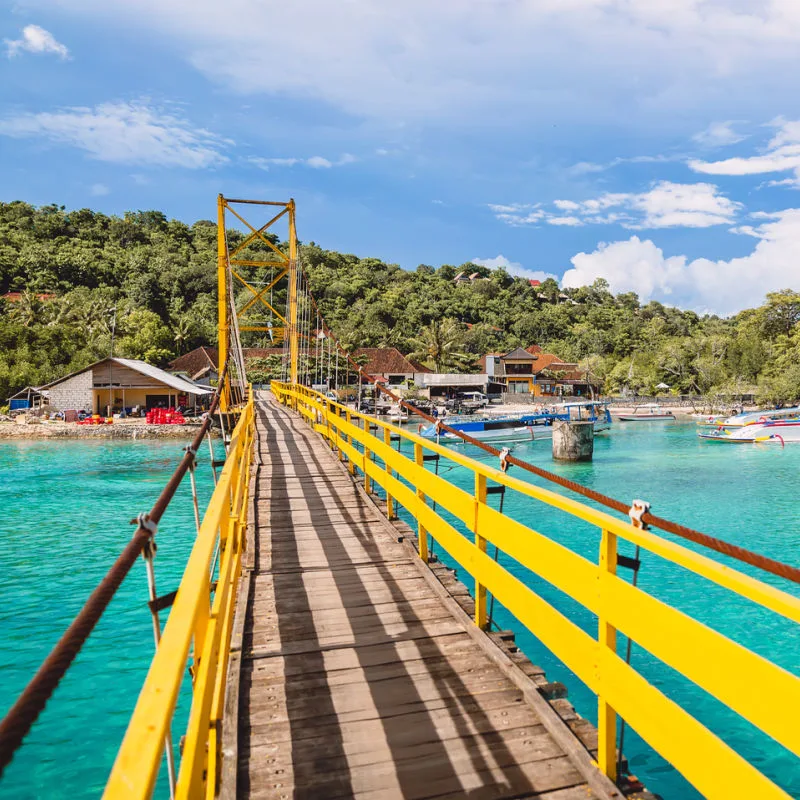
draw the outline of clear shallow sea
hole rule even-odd
[[[0,715],[5,713],[133,533],[132,518],[149,509],[182,456],[183,440],[163,441],[62,441],[0,442],[0,539],[4,597],[0,613],[3,646],[0,650]],[[147,587],[144,562],[139,558],[0,783],[0,796],[19,798],[82,798],[100,796],[153,654],[152,621],[147,606]],[[196,533],[188,477],[160,523],[155,567],[158,593],[176,589]],[[213,488],[207,448],[197,471],[201,508],[206,504]],[[188,681],[184,682],[179,718],[183,723],[188,709]],[[157,796],[165,796],[166,785],[162,774]]]
[[[0,443],[0,539],[5,546],[6,603],[0,612],[5,646],[0,653],[0,714],[7,708],[132,532],[127,520],[150,505],[181,454],[179,442],[118,442]],[[626,501],[635,498],[650,500],[656,513],[795,565],[800,564],[800,506],[795,487],[800,468],[800,446],[729,446],[697,440],[694,425],[674,423],[616,423],[610,435],[596,438],[593,463],[555,466],[548,441],[517,446],[514,454]],[[138,563],[0,785],[0,795],[21,798],[80,798],[99,796],[153,652],[143,562]],[[800,675],[800,644],[796,627],[644,552],[639,586]],[[800,799],[800,761],[643,651],[634,646],[633,663],[659,689],[680,702],[794,796]],[[176,587],[195,534],[188,484],[161,525],[156,566],[160,594]],[[595,560],[598,546],[598,531],[510,493],[504,511]],[[689,800],[699,795],[630,731],[624,747],[634,773],[669,800]],[[499,608],[494,614],[501,626],[516,629],[519,646],[555,680],[566,682],[579,713],[595,721],[595,698],[566,668]],[[518,566],[507,565],[586,630],[596,633],[595,618]],[[206,459],[199,471],[201,501],[211,495],[210,473]],[[469,489],[472,478],[458,468],[441,474]],[[767,575],[766,580],[797,595],[799,588]]]
[[[581,464],[558,464],[552,460],[550,440],[515,445],[514,455],[626,502],[639,498],[651,502],[654,513],[795,566],[800,565],[800,497],[796,488],[800,469],[800,445],[735,446],[699,440],[694,423],[615,423],[609,434],[596,436],[593,462]],[[638,585],[654,596],[692,616],[793,673],[800,674],[800,633],[797,626],[644,551]],[[800,760],[635,644],[631,663],[660,690],[680,704],[789,793],[800,799]],[[599,530],[525,497],[508,493],[503,511],[589,559],[598,561]],[[533,662],[544,667],[550,680],[562,681],[569,687],[569,697],[580,714],[596,723],[596,699],[577,677],[503,609],[496,607],[495,618],[501,627],[515,630],[517,643]],[[667,800],[692,800],[701,796],[628,727],[624,747],[632,772]],[[597,634],[597,618],[533,574],[500,555],[503,564],[592,636]],[[711,553],[722,562],[800,597],[800,586]],[[472,493],[473,473],[441,464],[441,475]],[[513,475],[575,498],[580,497],[517,469]],[[473,447],[458,445],[459,450],[496,466],[498,461]],[[699,552],[710,552],[683,540],[663,534]],[[633,546],[621,542],[619,551],[633,557]],[[459,577],[472,588],[470,576],[459,568]],[[623,655],[626,640],[620,634],[617,649]],[[442,561],[457,567],[444,553]],[[776,696],[773,703],[780,708],[781,698]],[[498,496],[489,498],[496,508]]]

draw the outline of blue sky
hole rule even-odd
[[[297,201],[299,236],[330,248],[380,258],[409,267],[476,260],[533,276],[554,275],[570,286],[605,277],[616,291],[636,290],[643,298],[726,314],[758,304],[767,291],[800,284],[800,106],[794,83],[800,60],[800,4],[793,0],[408,0],[402,3],[246,0],[127,0],[17,0],[0,11],[0,199],[96,208],[111,213],[155,207],[186,221],[214,216],[216,195]]]

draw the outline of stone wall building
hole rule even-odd
[[[72,374],[63,377],[41,388],[52,410],[85,410],[94,413],[106,414],[110,411],[130,410],[136,407],[143,410],[159,407],[177,407],[192,408],[203,405],[204,399],[213,393],[207,389],[139,360],[118,358],[106,358]]]

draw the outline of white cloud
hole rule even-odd
[[[53,112],[23,113],[0,119],[0,134],[16,138],[43,138],[82,149],[98,160],[119,163],[194,168],[207,168],[229,160],[219,151],[228,142],[203,129],[194,127],[190,122],[165,111],[149,107],[143,102],[117,102],[101,104],[93,108],[81,107],[68,108]]]
[[[698,133],[692,137],[695,142],[707,147],[720,147],[735,144],[744,140],[746,136],[733,130],[733,125],[735,121],[730,120],[722,122],[713,122],[705,130]]]
[[[323,168],[327,169],[332,167],[333,163],[327,159],[320,156],[313,156],[306,160],[306,164],[310,167],[315,168]]]
[[[713,162],[694,160],[689,161],[689,167],[694,171],[706,174],[739,176],[794,171],[795,178],[772,183],[771,185],[800,185],[800,121],[787,121],[779,118],[772,123],[779,130],[770,141],[762,154],[748,157],[735,157]]]
[[[552,203],[559,212],[573,212],[568,214],[554,213],[540,207],[522,204],[489,206],[499,220],[515,226],[520,226],[545,222],[550,225],[575,226],[586,224],[619,224],[629,228],[706,227],[732,223],[743,205],[720,194],[716,186],[705,183],[683,184],[661,181],[644,193],[608,193],[579,202],[560,199]]]
[[[344,153],[337,161],[333,161],[318,155],[307,158],[298,158],[294,157],[284,158],[275,158],[253,157],[248,158],[247,161],[264,170],[268,171],[271,166],[290,167],[297,165],[301,165],[316,169],[328,169],[337,166],[341,166],[354,163],[358,161],[356,157],[348,153]]]
[[[12,58],[23,52],[38,54],[47,53],[53,53],[64,59],[69,58],[69,51],[67,47],[56,40],[50,32],[36,25],[31,24],[24,27],[22,31],[22,38],[15,40],[4,39],[8,57]]]
[[[574,201],[566,200],[555,200],[553,204],[559,209],[563,211],[575,211],[579,209],[580,205]]]
[[[646,155],[627,157],[616,157],[610,161],[605,163],[598,163],[582,161],[575,164],[568,169],[569,174],[579,176],[585,174],[602,172],[623,164],[658,163],[666,163],[685,160],[685,156],[677,154],[669,155],[660,154],[658,155]]]
[[[532,270],[524,268],[520,263],[511,261],[501,254],[492,258],[473,258],[470,262],[477,265],[494,269],[502,268],[511,275],[528,279],[538,280],[542,281],[548,278],[556,278],[556,275],[539,270]]]
[[[90,194],[93,196],[104,196],[109,194],[110,192],[109,188],[105,185],[101,183],[94,183],[90,188]]]
[[[569,227],[580,226],[584,224],[582,220],[574,216],[551,216],[545,220],[548,224],[558,226],[567,226]]]
[[[629,240],[600,245],[593,253],[580,253],[572,258],[573,268],[567,271],[562,278],[563,285],[573,287],[591,284],[598,276],[607,279],[613,292],[636,291],[644,301],[655,299],[675,305],[727,315],[754,305],[768,292],[800,284],[800,209],[789,209],[772,215],[761,225],[746,231],[760,240],[753,251],[745,256],[728,260],[688,259],[684,256],[666,256],[652,241],[633,236]]]
[[[110,3],[106,0],[71,0],[60,5],[63,13],[82,14],[106,30],[109,23],[156,30],[175,52],[214,80],[242,93],[265,93],[315,99],[358,117],[389,117],[402,120],[447,117],[460,110],[465,118],[482,109],[484,116],[500,108],[550,119],[550,110],[564,117],[619,119],[621,97],[633,107],[650,101],[668,116],[677,104],[685,106],[687,95],[716,94],[719,84],[738,86],[737,77],[745,76],[750,86],[790,85],[800,42],[800,15],[793,0],[536,0],[508,0],[502,3],[465,3],[461,0],[408,0],[402,4],[357,0],[342,4],[319,0],[300,0],[282,5],[255,0],[231,0],[223,5],[209,0],[139,0],[133,3]],[[264,30],[282,31],[264,47]],[[235,58],[219,59],[220,52],[237,53]],[[28,0],[45,8],[46,0]]]

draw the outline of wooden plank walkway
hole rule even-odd
[[[260,469],[255,480],[251,539],[234,628],[224,756],[233,762],[223,776],[222,797],[275,798],[529,798],[556,800],[621,797],[589,763],[587,752],[552,735],[554,721],[527,700],[537,691],[513,681],[492,649],[497,647],[471,624],[408,544],[359,488],[317,434],[298,418],[263,395],[258,403]]]

